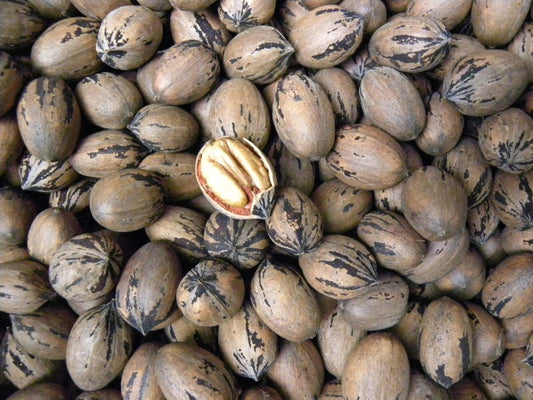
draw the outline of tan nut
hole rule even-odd
[[[273,203],[274,189],[276,185],[276,181],[274,169],[267,157],[252,143],[245,139],[239,139],[231,137],[225,137],[211,140],[204,145],[198,154],[196,161],[196,177],[203,194],[216,209],[230,217],[239,219],[266,218],[269,214]]]

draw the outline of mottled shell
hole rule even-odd
[[[142,107],[143,103],[142,95],[136,85],[124,77],[110,72],[104,72],[94,75],[88,76],[80,81],[76,87],[76,95],[84,115],[89,121],[98,126],[105,129],[124,129],[132,119],[138,110]]]
[[[73,213],[77,213],[89,206],[89,201],[90,191],[95,182],[93,179],[82,179],[65,188],[50,193],[49,200],[49,207],[61,207]]]
[[[449,49],[443,60],[433,69],[426,72],[429,76],[437,80],[442,81],[458,60],[470,53],[485,49],[485,47],[479,40],[472,36],[455,33],[451,35],[451,39]]]
[[[339,5],[348,9],[364,17],[364,35],[370,35],[377,29],[387,21],[387,10],[385,4],[380,0],[344,0],[339,3]],[[332,1],[332,3],[337,3],[337,1]]]
[[[10,114],[0,117],[0,139],[2,146],[0,149],[0,175],[6,174],[10,165],[16,164],[17,161],[23,152],[24,146],[22,139],[19,132],[16,116],[10,113]],[[0,77],[2,73],[0,70]],[[0,110],[2,106],[0,103]],[[0,61],[1,59],[1,53],[0,55]],[[0,93],[2,91],[0,87]]]
[[[477,245],[477,249],[482,255],[487,265],[492,268],[505,258],[506,253],[502,246],[502,241],[500,237],[500,232],[498,229],[486,242],[484,245]]]
[[[281,337],[294,342],[298,342],[315,336],[320,323],[320,311],[318,302],[314,293],[300,274],[285,264],[267,257],[259,266],[252,279],[250,289],[250,299],[260,319],[272,330]]]
[[[500,358],[505,350],[505,345],[504,331],[499,322],[482,307],[476,304],[468,302],[464,302],[464,306],[471,322],[473,337],[472,357],[471,368],[483,363],[490,363]]]
[[[415,140],[418,148],[427,154],[434,156],[442,155],[452,150],[459,140],[463,131],[464,118],[454,106],[452,103],[442,97],[440,93],[434,92],[427,103],[426,118],[425,125],[421,132]]]
[[[155,374],[155,361],[158,351],[163,345],[153,342],[146,342],[137,348],[128,361],[125,366],[121,376],[121,392],[123,400],[134,400],[138,399],[151,400],[165,400],[158,383]]]
[[[69,333],[77,317],[69,308],[58,304],[48,303],[43,306],[34,312],[26,314],[11,314],[10,317],[12,328],[12,333],[14,337],[23,348],[30,354],[36,357],[51,360],[64,360],[66,356],[66,350]]]
[[[364,17],[346,8],[335,5],[325,5],[314,9],[297,21],[289,35],[289,39],[295,50],[295,59],[302,66],[316,69],[333,67],[343,62],[354,53],[362,41],[363,33]]]
[[[264,221],[255,219],[247,220],[241,220],[233,219],[219,212],[213,212],[205,224],[204,237],[205,247],[210,256],[224,259],[230,262],[236,267],[240,269],[250,269],[255,267],[266,257],[270,242],[265,226]]]
[[[267,24],[274,14],[276,4],[276,0],[220,0],[218,7],[218,14],[220,19],[229,31],[236,32],[240,32],[255,26]]]
[[[182,153],[161,151],[153,153],[145,157],[139,165],[139,168],[157,173],[159,175],[163,189],[165,202],[169,204],[173,204],[184,200],[188,200],[202,194],[194,173],[196,157],[194,154],[182,152]]]
[[[134,137],[126,131],[114,130],[103,130],[87,136],[81,140],[75,152],[70,156],[69,161],[76,172],[86,177],[101,178],[124,169],[137,167],[140,162],[146,153],[146,149],[136,141]]]
[[[509,351],[505,357],[504,367],[503,369],[509,390],[517,399],[524,400],[530,400],[533,398],[533,394],[531,388],[531,383],[533,380],[533,368],[524,362],[526,355],[525,349],[522,348]]]
[[[483,391],[471,380],[467,378],[465,378],[450,387],[448,390],[449,395],[452,400],[473,399],[487,399]]]
[[[504,0],[487,0],[477,1],[472,2],[471,17],[471,21],[474,35],[484,44],[488,46],[495,47],[502,46],[510,42],[519,30],[521,26],[528,14],[531,4],[531,0],[518,0],[511,4]]]
[[[218,352],[217,327],[203,327],[195,324],[187,319],[187,318],[183,316],[181,317],[164,328],[167,339],[171,342],[191,343],[213,352]]]
[[[476,139],[465,135],[452,150],[445,154],[435,157],[433,161],[433,165],[440,169],[445,171],[455,177],[461,183],[465,190],[467,195],[467,202],[469,208],[475,207],[482,203],[489,196],[492,186],[492,171],[489,165],[485,159],[479,147]]]
[[[382,400],[391,399],[406,400],[408,394],[410,373],[408,357],[404,348],[400,341],[390,333],[372,333],[360,341],[349,354],[345,366],[342,379],[342,392],[345,400]]]
[[[20,260],[0,264],[0,291],[2,295],[0,298],[0,311],[12,314],[19,314],[30,313],[35,311],[55,295],[47,278],[47,272],[45,266],[35,261],[27,260]]]
[[[90,196],[90,204],[91,214],[98,223],[104,227],[117,232],[125,232],[134,231],[147,226],[157,220],[163,212],[163,192],[159,176],[153,172],[132,168],[112,173],[101,179],[93,186]]]
[[[129,0],[104,0],[106,1],[98,0],[71,0],[71,2],[81,14],[85,15],[85,16],[101,20],[109,13],[115,9],[119,7],[131,5],[133,3]]]
[[[306,340],[298,343],[287,341],[283,341],[280,345],[279,354],[274,363],[267,372],[267,378],[284,399],[289,400],[313,400],[317,398],[320,393],[323,384],[325,372],[323,364],[319,352],[311,340]]]
[[[473,371],[473,375],[472,376],[477,385],[482,389],[487,396],[489,400],[503,400],[508,398],[512,395],[509,390],[506,379],[503,374],[504,358],[500,358],[494,362],[477,366]]]
[[[447,390],[437,384],[422,372],[420,372],[412,367],[409,382],[409,393],[406,400],[432,399],[433,400],[451,400]]]
[[[117,311],[122,318],[138,331],[145,335],[155,327],[166,319],[171,312],[174,305],[175,292],[182,276],[181,265],[178,257],[170,242],[156,241],[145,244],[132,255],[123,270],[117,285],[115,294]]]
[[[2,372],[13,385],[20,389],[24,388],[41,381],[48,381],[56,379],[60,376],[61,368],[59,361],[49,360],[36,357],[28,353],[18,342],[13,336],[9,328],[8,328],[0,345],[0,369]]]
[[[221,353],[224,359],[234,373],[240,376],[258,381],[261,379],[274,362],[277,356],[277,335],[267,327],[260,319],[250,303],[246,302],[238,313],[230,319],[219,325],[218,330],[218,341]]]
[[[270,132],[270,112],[260,92],[255,85],[246,79],[242,78],[232,78],[221,84],[215,91],[211,100],[210,113],[211,127],[213,138],[225,137],[227,136],[248,139],[260,149],[264,148],[268,140]]]
[[[232,373],[219,358],[212,353],[195,345],[182,343],[174,343],[163,346],[158,352],[155,360],[154,367],[157,381],[164,395],[167,400],[180,400],[186,398],[194,398],[198,400],[235,400],[237,396],[236,384]]]
[[[378,263],[385,268],[393,270],[403,275],[407,274],[421,263],[426,254],[426,245],[425,241],[411,226],[404,217],[397,213],[388,211],[374,211],[365,215],[357,227],[357,236],[363,243],[367,245],[374,255]]]
[[[180,43],[187,40],[197,40],[202,41],[203,45],[211,49],[222,57],[227,44],[231,38],[231,35],[214,11],[207,9],[195,11],[189,11],[177,8],[172,11],[170,18],[170,27],[172,38],[176,44]]]
[[[498,217],[507,227],[522,230],[533,227],[533,209],[531,205],[533,202],[533,170],[522,174],[514,174],[506,172],[500,170],[495,174],[493,184],[490,200],[495,207],[495,211]]]
[[[367,70],[377,66],[376,62],[369,56],[367,45],[358,49],[354,56],[350,58],[341,64],[341,68],[345,70],[356,82],[360,82]]]
[[[283,33],[288,36],[295,25],[297,21],[307,14],[311,9],[308,5],[305,4],[304,0],[286,0],[280,3],[279,9],[276,15],[279,21],[279,24],[282,29]]]
[[[337,131],[334,147],[327,156],[327,162],[334,172],[337,178],[348,185],[356,188],[370,190],[385,189],[399,183],[407,174],[406,157],[405,152],[394,138],[382,130],[373,126],[356,124],[344,126]]]
[[[232,265],[224,261],[216,259],[205,259],[192,268],[181,280],[177,289],[176,296],[177,305],[184,316],[194,323],[201,326],[216,326],[233,317],[241,308],[244,298],[245,291],[243,277]]]
[[[472,0],[462,0],[452,3],[446,0],[414,0],[409,2],[406,12],[406,16],[411,16],[430,17],[442,22],[448,30],[452,30],[464,20],[469,13],[472,5]]]
[[[48,161],[39,159],[35,156],[28,152],[22,158],[18,166],[18,170],[21,181],[21,189],[28,191],[42,192],[44,193],[53,192],[64,188],[70,185],[78,178],[78,174],[74,169],[68,160],[60,161]]]
[[[56,292],[67,300],[82,301],[95,300],[105,295],[113,290],[117,281],[123,259],[123,252],[117,243],[109,237],[95,233],[86,233],[74,237],[62,245],[55,253],[50,263],[49,270],[50,283]]]
[[[13,57],[8,53],[0,50],[0,116],[6,113],[16,104],[17,96],[24,84],[24,80],[17,63]]]
[[[512,254],[521,252],[526,251],[533,251],[533,229],[528,229],[522,230],[510,228],[507,227],[502,230],[500,235],[502,248],[508,254]]]
[[[183,151],[192,147],[197,141],[199,134],[199,125],[196,119],[188,112],[181,108],[175,106],[159,104],[152,104],[141,108],[127,126],[128,130],[132,132],[143,145],[152,151]]]
[[[434,282],[436,286],[443,295],[446,295],[458,300],[465,300],[470,299],[477,295],[481,290],[485,282],[486,272],[485,263],[482,257],[477,250],[470,248],[462,260],[458,264],[458,265],[445,275]]]
[[[522,26],[520,30],[514,37],[507,47],[507,51],[508,50],[523,59],[526,63],[528,71],[528,80],[529,82],[533,81],[533,23],[529,22],[525,22]]]
[[[423,370],[436,382],[446,388],[461,380],[471,366],[472,354],[473,335],[470,321],[464,307],[448,297],[442,297],[431,302],[424,312],[420,328],[420,360]]]
[[[78,79],[97,72],[103,65],[96,52],[95,46],[100,23],[96,19],[84,17],[73,17],[60,20],[52,25],[40,35],[33,45],[31,53],[32,66],[42,75],[58,77],[65,79]]]
[[[275,128],[281,140],[291,153],[299,158],[310,158],[315,159],[327,155],[335,142],[335,122],[333,109],[326,93],[319,84],[302,73],[294,72],[288,74],[277,83],[275,96],[272,106],[272,115]]]
[[[347,124],[352,124],[357,122],[359,115],[358,106],[359,108],[359,97],[357,88],[355,83],[347,72],[340,68],[320,69],[312,78],[321,85],[326,92],[331,103],[335,116],[336,126],[341,126]]]
[[[325,369],[338,379],[341,379],[345,363],[348,357],[350,350],[366,336],[366,331],[352,325],[345,320],[337,309],[334,309],[323,317],[317,335],[317,342],[324,364]]]
[[[83,392],[74,399],[76,400],[123,400],[120,390],[114,389],[100,389],[102,390],[87,391]]]
[[[239,395],[239,400],[283,400],[279,394],[276,390],[269,386],[254,386],[242,392],[240,396]]]
[[[324,182],[315,188],[310,197],[319,210],[324,224],[324,232],[329,233],[345,233],[356,227],[364,216],[369,212],[373,204],[373,199],[372,192],[360,189],[356,189],[344,183],[337,178],[333,178]]]
[[[268,235],[273,243],[283,249],[290,254],[297,257],[310,251],[318,245],[322,239],[323,233],[323,222],[319,211],[310,198],[296,188],[282,188],[279,191],[270,215],[265,220]]]
[[[481,299],[488,312],[499,318],[513,318],[533,311],[533,253],[526,252],[508,256],[490,271],[481,294]]]
[[[430,70],[441,62],[445,56],[450,45],[451,35],[442,22],[428,17],[407,16],[396,18],[383,25],[373,33],[368,46],[369,54],[378,64],[394,68],[403,72],[415,73]]]
[[[277,136],[266,146],[265,153],[274,168],[276,175],[278,187],[293,187],[299,189],[307,195],[310,194],[315,186],[315,180],[316,176],[314,163],[309,159],[303,159],[295,157],[287,148]]]
[[[303,274],[310,286],[323,295],[339,300],[349,299],[357,296],[358,292],[378,283],[377,266],[374,258],[367,248],[360,242],[350,237],[341,235],[326,235],[318,246],[297,258]]]
[[[57,161],[66,159],[72,152],[77,142],[81,126],[81,116],[79,107],[73,92],[63,79],[48,77],[40,77],[30,82],[23,91],[17,106],[17,119],[21,136],[27,149],[36,157],[42,160],[48,160]]]
[[[96,46],[96,52],[102,61],[113,68],[121,70],[132,70],[142,65],[154,55],[162,39],[163,33],[162,23],[154,12],[145,7],[132,5],[117,8],[109,13],[103,18],[98,34]]]
[[[207,218],[198,212],[188,208],[180,206],[165,206],[163,213],[158,220],[145,228],[146,233],[149,239],[153,241],[158,240],[167,240],[173,243],[177,250],[180,260],[188,264],[194,264],[199,261],[207,255],[207,251],[204,244],[203,233]]]
[[[33,220],[38,212],[37,205],[32,197],[27,193],[17,188],[8,186],[4,186],[0,188],[0,244],[7,245],[22,245],[27,239],[28,232]]]
[[[290,57],[294,53],[294,49],[284,36],[276,28],[269,26],[263,25],[249,28],[238,34],[229,41],[223,55],[223,65],[227,76],[231,78],[241,77],[249,80],[256,84],[267,84],[273,82],[282,76],[287,70]]]
[[[2,26],[2,30],[0,33],[0,50],[14,51],[29,47],[46,27],[45,19],[43,18],[34,10],[29,1],[21,0],[6,0],[2,2],[0,9],[0,26]]]
[[[405,218],[421,236],[428,240],[434,241],[447,239],[458,234],[465,224],[467,215],[467,195],[460,182],[451,175],[432,166],[426,166],[415,171],[407,178],[402,191],[402,208]]]
[[[120,374],[132,351],[133,345],[133,331],[120,317],[116,310],[115,303],[112,301],[103,305],[87,311],[79,316],[70,333],[67,346],[66,357],[66,363],[69,374],[76,386],[83,390],[97,390],[103,388]]]
[[[419,341],[420,323],[426,307],[426,303],[419,300],[412,300],[408,302],[406,311],[404,315],[397,324],[390,328],[390,332],[394,334],[402,343],[410,359],[417,360],[419,357]]]
[[[521,173],[529,171],[533,168],[533,119],[526,113],[520,109],[516,108],[510,108],[499,113],[492,115],[484,120],[479,129],[478,141],[481,152],[488,163],[506,172],[513,173]]]
[[[26,387],[17,391],[7,398],[6,400],[25,400],[29,399],[36,400],[68,400],[69,398],[67,391],[64,387],[56,383],[48,382],[40,382]]]
[[[339,309],[345,320],[355,327],[367,330],[380,330],[392,327],[399,322],[406,312],[409,293],[409,289],[406,282],[396,274],[386,272],[380,275],[376,284],[367,286],[356,292],[354,297],[339,302]]]
[[[49,265],[54,254],[58,250],[60,246],[73,237],[82,233],[82,228],[76,218],[71,212],[61,208],[47,208],[37,215],[33,221],[28,232],[27,243],[28,251],[32,258],[44,264]]]
[[[196,40],[188,40],[168,48],[157,62],[151,78],[153,87],[155,103],[163,103],[173,105],[187,104],[199,99],[208,93],[215,83],[219,74],[220,66],[215,52]]]
[[[470,53],[459,60],[445,76],[441,92],[444,98],[452,102],[462,114],[470,116],[484,116],[504,110],[514,103],[524,90],[527,84],[527,70],[525,62],[511,52],[503,50],[489,49],[491,50],[481,50]]]

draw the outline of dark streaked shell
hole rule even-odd
[[[364,17],[364,34],[369,37],[373,32],[385,23],[387,19],[387,10],[385,4],[380,0],[344,0],[339,3],[339,5],[348,9]],[[338,2],[335,0],[329,2],[336,3]]]
[[[235,400],[237,396],[236,384],[232,373],[219,358],[212,353],[195,345],[182,343],[173,343],[164,346],[158,351],[154,365],[157,381],[164,395],[167,400],[181,400],[186,398],[200,400]]]
[[[24,388],[41,381],[48,381],[56,379],[60,376],[61,368],[60,362],[56,360],[48,360],[34,356],[25,351],[24,349],[13,336],[9,328],[8,328],[0,345],[0,369],[3,373],[13,385],[20,389]]]
[[[68,300],[81,301],[95,300],[105,295],[113,290],[118,279],[123,258],[123,253],[117,242],[107,236],[94,233],[86,233],[74,237],[62,245],[55,253],[50,263],[49,274],[51,285],[57,293]]]
[[[526,357],[526,352],[524,348],[518,349],[511,350],[506,354],[505,358],[503,371],[510,391],[517,399],[524,400],[529,400],[533,398],[533,393],[531,387],[531,383],[533,380],[533,368],[523,361]]]
[[[59,304],[48,303],[32,313],[24,314],[11,314],[10,318],[12,326],[12,333],[14,337],[25,350],[30,354],[36,357],[51,360],[64,360],[66,356],[66,350],[69,333],[77,317],[69,308]]]
[[[257,381],[260,381],[277,357],[277,335],[267,327],[259,318],[252,305],[247,301],[238,313],[228,320],[219,325],[218,330],[218,341],[221,353],[224,359],[235,374]]]
[[[484,116],[504,110],[516,101],[527,85],[527,70],[525,62],[509,51],[493,49],[489,50],[481,50],[470,53],[459,60],[443,79],[442,94],[444,98],[452,102],[462,114],[472,116]]]
[[[408,357],[400,341],[390,333],[379,332],[368,335],[351,350],[345,365],[342,380],[342,391],[345,400],[405,399],[409,389],[409,377],[410,373]]]
[[[309,340],[305,340],[298,343],[283,341],[280,345],[279,353],[274,363],[267,372],[267,377],[277,391],[287,400],[312,400],[317,398],[320,393],[324,379],[324,367],[319,353],[313,342]]]
[[[419,300],[413,300],[409,301],[404,315],[397,324],[390,328],[390,332],[394,334],[402,343],[410,359],[414,359],[415,360],[419,358],[419,341],[420,323],[426,308],[426,303]]]
[[[507,47],[507,49],[517,55],[525,61],[527,65],[528,73],[528,79],[530,83],[533,79],[533,59],[532,55],[533,51],[533,23],[529,22],[524,22],[517,33]]]
[[[129,5],[113,9],[103,19],[98,34],[96,45],[96,52],[102,61],[113,68],[121,70],[129,70],[134,69],[142,65],[154,55],[162,39],[163,33],[162,23],[154,12],[142,6]],[[127,19],[128,23],[124,23]]]
[[[17,119],[21,136],[28,150],[36,157],[43,160],[59,161],[64,160],[70,155],[76,146],[81,126],[81,116],[79,106],[73,92],[64,80],[52,77],[40,77],[30,82],[23,91],[17,106]]]
[[[273,243],[280,247],[290,254],[295,256],[299,256],[308,252],[318,245],[322,239],[323,233],[323,223],[319,211],[310,198],[298,189],[292,188],[282,188],[279,192],[271,212],[265,221],[268,235]]]
[[[380,129],[369,125],[356,124],[343,126],[337,132],[334,146],[327,156],[327,162],[339,180],[355,188],[370,190],[385,189],[399,183],[407,174],[406,156],[405,152],[394,138]]]
[[[146,342],[137,348],[133,353],[124,367],[121,377],[121,392],[123,400],[133,400],[137,399],[152,400],[164,400],[164,397],[158,385],[155,374],[155,360],[158,351],[162,346],[162,344],[153,342]]]
[[[365,215],[357,227],[357,237],[370,248],[379,264],[384,267],[398,272],[404,276],[421,263],[426,254],[426,245],[425,241],[411,226],[404,217],[397,213],[384,211],[374,211]]]
[[[2,7],[0,7],[0,24],[2,27],[0,34],[0,50],[14,51],[26,48],[30,46],[46,27],[46,21],[34,9],[29,1],[21,0],[8,0],[2,2]]]
[[[89,201],[90,191],[95,182],[93,179],[82,179],[65,188],[50,193],[49,202],[50,207],[60,207],[72,212],[73,213],[77,213],[89,206]]]
[[[378,283],[377,266],[373,256],[362,243],[350,237],[341,235],[326,235],[317,247],[300,256],[298,261],[307,282],[316,290],[323,295],[339,300],[349,299],[357,296],[358,292]]]
[[[498,228],[499,220],[496,214],[495,209],[491,202],[487,199],[477,206],[470,209],[467,218],[467,226],[470,239],[473,243],[484,245],[490,237]]]
[[[359,91],[362,110],[364,114],[373,125],[385,131],[397,140],[404,141],[415,139],[425,127],[426,113],[422,99],[411,80],[403,73],[386,66],[378,66],[367,71],[360,83]]]
[[[274,14],[276,4],[276,0],[221,0],[218,5],[218,15],[220,19],[229,31],[236,32],[240,32],[255,26],[267,24]]]
[[[209,218],[205,226],[204,235],[205,246],[210,256],[222,258],[230,262],[239,269],[247,269],[254,268],[266,257],[270,242],[265,226],[264,221],[255,219],[247,220],[241,220],[233,219],[219,212],[213,212]]]
[[[245,292],[243,277],[230,263],[216,259],[204,259],[190,270],[179,283],[176,294],[176,302],[183,315],[195,324],[202,326],[216,326],[233,317],[239,310],[243,304]]]
[[[195,344],[207,350],[214,352],[218,352],[217,327],[203,327],[195,324],[187,319],[187,318],[183,316],[165,327],[165,334],[169,342],[179,342]]]
[[[316,69],[333,67],[341,63],[354,53],[362,41],[363,33],[364,17],[346,8],[335,5],[326,5],[315,8],[296,22],[290,32],[289,39],[295,50],[295,58],[298,63],[303,66]]]
[[[533,251],[533,229],[531,228],[523,230],[505,227],[501,232],[500,238],[501,240],[501,245],[504,251],[508,254],[512,254],[521,252],[526,251]]]
[[[78,174],[74,169],[68,160],[62,161],[48,161],[39,159],[30,153],[26,153],[20,161],[18,168],[21,181],[21,187],[23,190],[47,193],[63,189],[70,185],[78,178]]]
[[[31,54],[32,66],[42,75],[59,77],[63,79],[78,79],[96,72],[104,66],[97,55],[95,47],[100,24],[98,20],[86,17],[73,17],[60,20],[49,27],[41,34],[33,44]]]
[[[499,170],[495,175],[490,196],[490,200],[495,207],[495,211],[499,219],[509,228],[524,230],[533,227],[533,170],[522,174],[513,174]]]
[[[90,204],[91,214],[98,223],[104,227],[117,232],[128,232],[137,230],[147,226],[157,220],[163,212],[163,191],[159,176],[155,173],[140,169],[130,168],[112,173],[96,182],[91,191],[90,198]]]
[[[533,311],[533,253],[526,252],[508,256],[490,271],[481,294],[481,299],[488,312],[499,318],[513,318]]]
[[[321,317],[318,301],[314,293],[300,274],[285,264],[271,258],[267,258],[260,264],[251,281],[250,292],[251,301],[260,319],[271,329],[282,338],[296,342],[314,337],[319,327]]]
[[[512,395],[507,384],[507,381],[503,373],[504,358],[500,358],[494,362],[477,366],[473,371],[473,375],[472,376],[477,385],[481,388],[490,400],[502,400],[507,399]]]
[[[409,393],[406,400],[419,400],[423,399],[440,400],[451,400],[451,399],[446,389],[439,385],[422,372],[420,372],[412,367],[409,382]],[[481,399],[476,399],[477,400],[483,400]]]
[[[5,313],[18,314],[30,313],[36,310],[55,295],[47,278],[47,272],[45,266],[35,261],[29,260],[21,260],[0,264],[0,295],[0,310]]]
[[[249,28],[238,34],[230,40],[224,52],[223,59],[223,63],[226,74],[231,78],[239,77],[247,79],[256,84],[267,84],[273,82],[284,74],[287,70],[290,57],[294,52],[293,47],[281,33],[273,27],[263,25]]]
[[[369,54],[378,64],[394,68],[400,71],[414,73],[429,70],[439,64],[445,56],[451,40],[451,35],[442,22],[433,18],[423,17],[406,16],[397,18],[384,24],[373,33],[369,43]]]
[[[145,228],[146,234],[150,240],[167,240],[173,243],[176,248],[181,261],[187,264],[194,264],[204,258],[207,254],[203,237],[204,229],[207,219],[203,214],[188,208],[180,206],[165,206],[163,213],[159,219],[154,223]]]
[[[473,333],[467,313],[463,306],[448,297],[442,297],[431,302],[426,309],[422,318],[420,329],[420,362],[425,372],[436,382],[446,388],[461,380],[468,370],[471,364],[472,358]]]
[[[131,256],[123,270],[117,285],[115,294],[117,310],[120,316],[134,328],[145,335],[155,327],[166,319],[171,312],[174,305],[175,293],[182,274],[180,261],[170,242],[154,241],[144,245]]]

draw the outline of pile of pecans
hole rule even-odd
[[[533,8],[529,0],[0,0],[0,397],[12,400],[423,400],[533,400]]]

